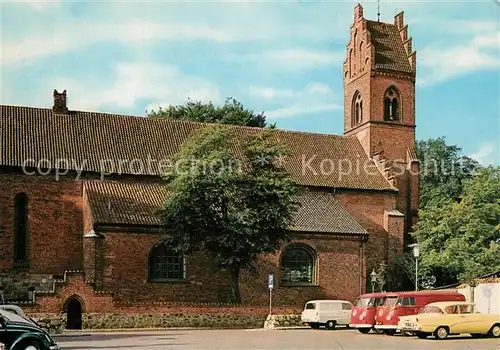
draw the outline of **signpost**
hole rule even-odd
[[[271,315],[272,311],[272,291],[274,287],[274,274],[270,273],[268,275],[268,279],[269,297],[269,315]]]

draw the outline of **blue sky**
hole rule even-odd
[[[229,95],[253,110],[262,111],[282,129],[341,134],[343,130],[343,100],[342,69],[355,1],[175,1],[1,1],[1,104],[52,107],[52,89],[67,90],[69,108],[105,112],[144,115],[146,110],[159,105],[180,104],[188,98],[222,104]],[[445,136],[448,143],[458,145],[465,155],[472,156],[485,164],[499,164],[500,108],[500,4],[495,0],[471,1],[385,1],[381,0],[381,21],[392,22],[395,14],[403,9],[417,55],[417,139],[425,139]],[[376,19],[376,1],[362,1],[365,18]]]

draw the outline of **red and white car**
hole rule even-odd
[[[356,300],[353,307],[351,314],[350,322],[349,326],[352,328],[356,328],[360,332],[364,334],[370,332],[373,328],[375,324],[375,319],[378,308],[382,305],[384,298],[388,293],[378,292],[380,293],[368,293],[360,295]]]

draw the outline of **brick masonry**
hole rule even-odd
[[[82,182],[69,179],[64,179],[57,182],[49,177],[2,173],[0,183],[1,203],[12,203],[17,192],[25,192],[29,198],[29,230],[30,266],[25,269],[13,269],[12,247],[13,205],[2,205],[0,221],[2,229],[0,236],[3,256],[0,262],[4,274],[21,272],[31,276],[42,273],[61,277],[68,270],[82,270],[80,278],[68,285],[57,285],[53,293],[38,293],[46,291],[48,287],[37,288],[37,301],[39,312],[56,312],[64,309],[64,304],[73,294],[82,299],[92,312],[113,310],[116,301],[149,302],[158,301],[192,303],[229,302],[230,280],[228,273],[215,267],[212,260],[203,253],[187,257],[187,281],[178,283],[148,283],[148,259],[151,248],[162,239],[154,233],[106,232],[102,237],[84,237],[84,227],[89,227],[81,193]],[[311,298],[340,298],[353,301],[364,288],[367,268],[371,269],[387,257],[389,238],[384,220],[385,211],[395,209],[396,197],[393,193],[365,193],[361,191],[337,191],[336,198],[371,234],[368,242],[363,248],[360,239],[323,234],[295,233],[294,241],[306,244],[312,248],[317,257],[315,272],[317,285],[304,287],[287,287],[279,285],[279,269],[280,253],[263,256],[258,261],[256,271],[243,271],[240,277],[241,292],[245,305],[263,306],[268,304],[267,273],[275,273],[277,286],[274,294],[277,305],[301,306]],[[111,292],[96,294],[95,290]]]
[[[394,72],[382,72],[374,70],[373,55],[367,46],[350,45],[354,52],[344,64],[345,112],[345,135],[358,137],[368,156],[401,163],[406,172],[392,180],[400,192],[349,190],[335,189],[335,197],[371,235],[365,244],[360,238],[310,233],[296,233],[293,240],[307,245],[316,253],[315,286],[283,286],[279,284],[281,252],[262,256],[258,260],[255,271],[242,271],[240,278],[243,306],[229,305],[230,278],[228,272],[216,268],[211,258],[203,253],[187,257],[187,281],[176,283],[149,283],[148,278],[148,258],[152,247],[162,239],[154,232],[141,233],[118,230],[87,237],[83,236],[92,230],[92,217],[82,190],[82,180],[76,180],[69,175],[56,180],[53,176],[25,175],[11,168],[0,168],[0,276],[5,283],[15,284],[13,276],[17,276],[17,287],[32,285],[36,290],[36,304],[29,307],[30,313],[63,313],[68,299],[79,299],[85,313],[107,313],[130,314],[146,312],[173,313],[202,313],[219,312],[240,313],[267,312],[268,296],[267,275],[270,271],[276,275],[276,287],[273,293],[276,307],[281,308],[283,313],[298,312],[307,300],[325,298],[354,300],[365,289],[367,274],[384,260],[391,263],[404,247],[405,233],[416,219],[416,209],[418,205],[418,176],[408,174],[407,169],[418,170],[418,164],[410,161],[407,154],[409,147],[413,147],[415,140],[415,98],[414,77]],[[29,199],[28,222],[29,267],[20,269],[13,266],[13,235],[14,197],[19,193],[26,193]],[[383,95],[390,85],[397,86],[402,102],[401,120],[395,122],[383,122]],[[362,94],[365,111],[360,125],[352,126],[352,99],[356,90]],[[39,281],[41,275],[52,276],[53,291]],[[356,28],[363,33],[363,24],[361,19],[353,25],[351,38]],[[128,177],[128,181],[151,181],[140,177]]]

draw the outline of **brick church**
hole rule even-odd
[[[229,302],[230,286],[229,273],[218,269],[206,254],[178,255],[162,244],[160,221],[157,213],[168,195],[156,162],[171,158],[188,138],[206,125],[192,122],[72,110],[67,103],[66,92],[53,92],[53,108],[2,105],[0,117],[0,292],[7,301],[23,302],[32,312],[63,313],[71,306],[88,313],[110,313],[138,305],[181,305],[185,308]],[[334,135],[278,130],[272,131],[287,147],[291,155],[284,164],[290,175],[304,189],[298,197],[301,205],[290,228],[294,240],[274,255],[265,255],[259,259],[256,271],[243,271],[240,282],[243,304],[253,307],[266,307],[268,300],[267,273],[275,274],[274,301],[276,305],[300,307],[309,299],[325,298],[353,300],[366,289],[369,273],[385,260],[391,267],[408,243],[408,233],[416,219],[419,194],[418,172],[419,164],[415,152],[415,94],[416,56],[402,12],[396,15],[392,24],[364,19],[362,5],[355,6],[344,68],[344,135]],[[250,127],[230,126],[240,134],[249,133]]]

